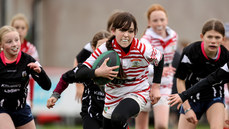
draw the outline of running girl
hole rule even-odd
[[[10,26],[3,26],[0,30],[0,45],[1,49],[0,58],[0,129],[36,129],[33,117],[31,111],[30,106],[26,104],[27,90],[28,92],[27,86],[29,82],[29,75],[31,75],[44,90],[49,90],[51,87],[51,82],[49,78],[39,63],[34,58],[20,50],[21,44],[19,34],[16,29]]]
[[[70,82],[75,81],[86,81],[90,78],[99,77],[99,76],[108,78],[112,80],[111,82],[105,85],[105,90],[106,94],[105,99],[105,103],[103,113],[104,118],[103,125],[103,129],[125,129],[128,127],[127,120],[131,117],[136,116],[142,109],[146,104],[147,100],[151,99],[153,104],[157,102],[160,98],[160,94],[159,87],[153,87],[150,89],[147,76],[148,72],[148,66],[150,62],[159,68],[158,73],[162,75],[163,63],[163,57],[160,51],[154,48],[149,44],[144,44],[140,42],[135,37],[137,30],[137,24],[135,19],[133,15],[127,12],[120,12],[115,18],[112,25],[111,31],[113,35],[106,43],[101,45],[83,64],[70,71],[61,78],[58,84],[62,87]],[[118,67],[106,67],[107,58],[101,67],[95,70],[91,69],[93,64],[99,55],[109,50],[113,50],[117,52],[121,60],[121,64],[119,73],[112,70]],[[50,108],[54,106],[56,101],[48,101],[47,106]],[[58,97],[59,93],[53,92]]]

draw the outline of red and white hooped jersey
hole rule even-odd
[[[21,45],[21,51],[23,51],[23,52],[28,54],[32,56],[32,57],[38,61],[39,61],[39,58],[37,50],[35,46],[26,40],[24,40],[24,41]]]
[[[143,36],[140,41],[144,43],[149,43],[154,47],[160,51],[164,54],[164,64],[171,65],[173,60],[174,56],[177,46],[178,37],[175,31],[170,28],[167,25],[166,29],[168,36],[165,38],[162,37],[154,32],[152,28],[148,28]],[[170,90],[162,91],[162,89],[172,89],[173,81],[173,74],[171,74],[167,76],[162,76],[161,83],[161,94],[167,95],[171,93],[168,92],[172,92]],[[154,72],[153,71],[152,67],[148,67],[152,69],[149,69],[150,75],[154,75],[150,72]],[[162,93],[163,92],[165,93]]]
[[[162,56],[161,52],[153,47],[149,44],[145,44],[140,42],[137,38],[134,38],[130,47],[130,51],[126,54],[119,45],[116,40],[116,39],[113,40],[112,45],[113,48],[118,54],[119,55],[123,70],[127,77],[126,79],[131,79],[135,78],[135,80],[133,81],[129,81],[123,84],[116,84],[110,83],[106,84],[105,90],[106,94],[105,105],[109,106],[116,104],[121,100],[127,95],[131,93],[131,94],[135,94],[141,97],[142,97],[142,99],[146,101],[148,99],[149,95],[141,95],[145,92],[149,92],[149,87],[147,73],[148,75],[148,67],[149,63],[155,63],[156,61],[156,64],[161,60]],[[93,64],[98,57],[103,53],[107,51],[106,44],[104,43],[92,53],[92,55],[83,63],[90,68],[92,68]]]

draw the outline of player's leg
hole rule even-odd
[[[188,122],[185,115],[184,114],[180,114],[178,125],[178,129],[196,129],[197,124],[195,124]]]
[[[85,115],[83,118],[83,129],[100,129],[101,125],[100,124],[98,120],[97,122],[97,120],[92,118],[88,115]]]
[[[112,127],[111,119],[105,118],[104,116],[103,121],[103,129],[115,129],[113,128]]]
[[[178,125],[178,129],[195,129],[198,123],[198,122],[197,120],[196,124],[194,124],[188,121],[187,118],[190,118],[188,119],[195,117],[199,120],[200,119],[204,112],[206,112],[206,110],[203,110],[204,104],[200,102],[189,102],[190,105],[192,110],[191,115],[190,113],[188,114],[192,116],[188,116],[188,115],[187,113],[187,117],[184,112],[183,106],[180,107],[180,115]]]
[[[207,119],[210,125],[210,128],[213,129],[223,129],[224,121],[224,109],[225,111],[223,103],[218,102],[216,103],[215,103],[209,107],[206,113]]]
[[[149,123],[149,112],[141,111],[135,119],[135,129],[148,129]]]
[[[154,118],[154,124],[156,129],[168,129],[168,127],[169,113],[170,107],[168,105],[162,104],[160,104],[153,107],[154,115],[155,120]]]
[[[33,120],[29,122],[24,125],[16,127],[16,129],[36,129],[36,128],[34,120]]]
[[[229,123],[228,125],[229,117],[229,113],[228,115],[229,111],[228,113],[229,109],[229,106],[227,102],[225,109],[225,115],[224,119],[225,117],[224,122],[224,129],[229,129]],[[227,121],[227,122],[226,123],[226,121]]]
[[[224,85],[224,91],[225,105],[225,116],[224,119],[225,117],[224,125],[224,129],[229,129],[229,97],[228,86],[229,84],[227,83],[225,84]]]
[[[152,105],[150,99],[144,107],[143,105],[141,111],[135,119],[135,129],[148,129],[149,123],[149,113],[152,109]]]
[[[25,107],[14,112],[13,115],[11,115],[13,121],[15,126],[16,126],[16,129],[36,129],[35,123],[34,120],[31,110],[30,106],[29,105],[25,105]]]
[[[112,126],[111,119],[106,119],[108,118],[103,117],[103,124],[102,122],[103,126],[103,129],[117,129],[113,127]],[[126,129],[130,129],[128,125],[126,128]]]
[[[0,129],[15,129],[14,124],[10,116],[11,115],[9,115],[6,113],[0,113]]]
[[[121,100],[119,104],[115,108],[112,114],[111,119],[112,126],[116,129],[126,129],[128,126],[127,121],[129,118],[134,116],[138,114],[140,110],[140,106],[137,101],[132,98],[126,98],[122,100]]]

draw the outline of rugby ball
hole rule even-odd
[[[92,69],[96,69],[100,67],[103,64],[104,60],[108,58],[109,56],[109,59],[107,63],[108,68],[109,67],[116,66],[120,66],[120,59],[118,54],[113,50],[108,50],[110,51],[107,51],[101,54],[96,60],[93,65]],[[107,78],[99,77],[98,77],[94,78],[94,80],[95,84],[100,85],[104,85],[110,82],[111,80]],[[119,71],[119,67],[118,69],[115,69],[115,71]]]

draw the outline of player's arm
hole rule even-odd
[[[31,71],[31,74],[33,78],[39,85],[40,87],[41,85],[41,88],[45,90],[49,90],[51,87],[51,81],[47,74],[46,73],[43,69],[38,62],[32,62],[27,65]]]
[[[75,100],[76,100],[81,103],[84,89],[84,84],[82,83],[75,83],[76,87],[76,91]],[[76,67],[78,64],[77,57],[76,59],[75,57],[73,66]]]
[[[177,89],[178,93],[181,93],[186,91],[185,80],[183,80],[179,78],[177,78]],[[188,101],[186,101],[183,105],[184,110],[186,110],[190,108],[191,107]]]
[[[187,99],[191,97],[190,96],[194,95],[195,94],[200,91],[205,89],[211,85],[208,80],[207,78],[206,78],[202,80],[197,83],[188,89],[178,94],[174,94],[170,95],[169,96],[168,100],[171,101],[168,103],[172,106],[176,105],[174,104],[179,104],[178,107],[179,108],[181,104],[182,103],[186,102]],[[186,106],[188,110],[189,109],[188,106]],[[185,105],[184,103],[183,105]],[[188,105],[187,103],[186,105]]]
[[[118,72],[119,71],[113,71],[118,68],[120,67],[118,66],[109,67],[106,65],[109,59],[108,57],[107,59],[105,59],[103,63],[100,67],[95,70],[95,76],[98,77],[102,77],[107,78],[111,80],[113,80],[116,76],[117,78]]]
[[[171,101],[168,103],[172,106],[177,105],[175,104],[179,104],[178,108],[179,106],[180,108],[181,103],[187,102],[186,101],[189,97],[190,99],[190,95],[191,96],[202,90],[207,89],[205,88],[210,88],[209,85],[213,85],[209,82],[208,78],[205,78],[203,79],[188,89],[178,94],[173,94],[169,96],[168,100]]]
[[[70,70],[63,74],[58,83],[56,87],[53,92],[52,96],[50,98],[47,102],[47,106],[48,108],[52,108],[53,107],[63,91],[68,87],[69,83],[78,82],[85,82],[96,77],[104,77],[108,78],[112,80],[113,78],[117,77],[118,72],[113,70],[118,68],[119,66],[108,67],[106,64],[109,59],[108,57],[107,59],[105,59],[102,65],[98,68],[96,70],[88,68],[86,65],[80,64],[72,70]]]
[[[74,69],[70,70],[63,74],[58,83],[55,91],[56,91],[61,94],[63,90],[65,90],[67,87],[69,83],[73,83],[75,82],[79,83],[86,82],[96,77],[102,77],[111,78],[117,77],[118,72],[113,70],[118,68],[119,66],[108,67],[106,64],[108,60],[107,58],[100,67],[96,69],[91,69],[86,66],[87,65],[80,64],[76,67]]]
[[[181,92],[186,91],[186,87],[185,80],[188,76],[189,75],[191,74],[190,71],[192,65],[191,60],[189,57],[191,57],[187,54],[189,54],[187,48],[184,49],[179,62],[178,65],[175,75],[177,82],[177,89],[178,93],[183,93]],[[186,101],[183,105],[184,110],[186,110],[190,109],[191,106],[190,105],[188,101]],[[179,108],[178,106],[177,108]]]
[[[154,75],[153,81],[150,92],[151,104],[154,104],[158,102],[161,96],[160,91],[160,86],[163,69],[164,63],[164,55],[157,66],[155,64],[154,67],[154,73],[153,77]]]
[[[90,56],[91,52],[88,50],[84,48],[79,52],[74,60],[74,69],[72,70],[70,70],[62,75],[54,91],[53,92],[52,96],[48,99],[47,103],[47,107],[52,109],[58,99],[59,97],[60,99],[60,94],[68,87],[69,83],[71,83],[76,82],[77,91],[76,98],[78,98],[78,96],[82,97],[81,93],[78,93],[79,90],[77,89],[81,89],[82,93],[83,91],[83,84],[81,83],[77,83],[77,82],[81,80],[83,82],[84,79],[79,78],[75,77],[75,72],[77,72],[76,68],[77,69],[80,69],[83,71],[84,71],[83,67],[82,70],[80,67],[78,64],[78,63],[82,63]],[[90,73],[91,76],[93,74],[93,70],[92,70],[88,69],[90,70],[85,70]],[[80,72],[79,74],[81,74]],[[82,64],[81,65],[82,67]]]
[[[200,81],[185,91],[181,92],[179,95],[180,98],[174,97],[177,95],[175,94],[170,96],[169,99],[171,104],[172,104],[171,106],[175,105],[175,104],[184,102],[191,96],[202,90],[206,89],[207,88],[212,88],[208,86],[210,85],[215,86],[219,86],[216,84],[221,84],[228,83],[229,81],[228,76],[229,78],[229,70],[227,69],[227,65],[229,64],[225,64],[224,66],[218,69],[214,72],[209,75],[205,78]]]
[[[56,105],[55,104],[60,97],[62,92],[68,87],[69,83],[77,82],[79,82],[77,83],[86,81],[95,77],[94,72],[96,70],[90,69],[87,66],[80,64],[78,66],[73,69],[68,71],[63,74],[62,75],[58,83],[51,96],[47,101],[47,108],[54,108],[52,107]]]
[[[162,58],[157,66],[154,64],[154,74],[153,83],[159,83],[160,85],[162,76],[164,64],[164,57],[162,54]]]
[[[191,108],[190,104],[189,104],[188,100],[183,103],[183,107],[185,115],[187,121],[191,123],[195,123],[194,124],[198,122],[196,121],[198,121],[195,113]],[[185,89],[185,81],[178,78],[177,79],[177,87],[178,93],[182,93],[180,92],[185,91],[186,87]],[[179,108],[180,105],[179,104],[177,108]]]
[[[183,92],[180,94],[179,94],[183,102],[188,99],[191,95],[196,94],[198,92],[207,88],[212,88],[208,86],[211,85],[213,86],[219,84],[228,83],[229,79],[228,80],[229,74],[228,70],[227,72],[223,67],[216,70],[216,71],[212,73],[208,76],[197,83],[193,86],[187,90]]]

